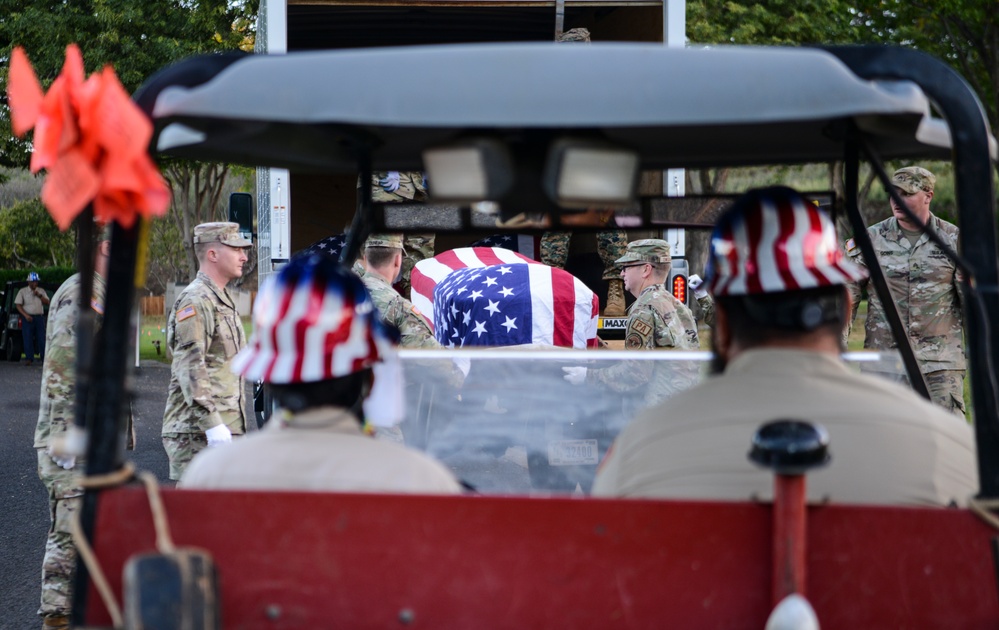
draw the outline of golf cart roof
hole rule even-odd
[[[931,116],[930,100],[910,81],[861,79],[830,51],[813,48],[765,48],[733,47],[678,49],[648,44],[598,44],[570,47],[535,43],[384,48],[267,55],[192,58],[164,71],[146,84],[136,99],[152,114],[158,133],[154,150],[175,156],[330,172],[357,171],[358,145],[363,145],[374,169],[420,169],[422,151],[479,128],[502,134],[582,132],[636,150],[643,168],[687,167],[816,162],[842,159],[843,139],[849,122],[861,130],[883,158],[950,158],[950,137],[945,121]],[[995,141],[990,138],[990,154],[995,155]],[[414,72],[397,72],[400,67],[415,68]]]

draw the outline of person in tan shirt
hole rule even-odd
[[[45,307],[49,304],[50,300],[45,290],[39,287],[40,278],[38,273],[30,272],[27,277],[28,285],[20,289],[15,298],[15,306],[21,316],[23,346],[26,358],[25,365],[32,365],[36,351],[40,360],[44,362],[46,328],[45,313]]]
[[[899,384],[852,372],[841,359],[842,333],[851,309],[846,284],[863,279],[864,271],[847,260],[837,248],[834,225],[824,213],[789,188],[771,188],[747,193],[721,218],[712,235],[708,276],[716,307],[713,339],[715,376],[643,413],[621,432],[597,473],[593,495],[718,500],[771,499],[773,476],[752,464],[747,457],[753,435],[763,423],[780,419],[799,420],[822,424],[830,435],[831,464],[808,473],[808,498],[813,501],[897,505],[961,505],[978,490],[973,433],[966,423]]]
[[[382,324],[362,281],[327,255],[313,254],[292,259],[259,293],[254,308],[255,329],[248,346],[232,360],[233,371],[249,379],[266,381],[279,409],[262,430],[222,448],[210,448],[196,455],[178,484],[185,488],[218,489],[255,489],[368,492],[459,493],[462,485],[442,463],[397,443],[372,439],[365,425],[388,427],[401,419],[401,371],[395,361],[398,333]]]

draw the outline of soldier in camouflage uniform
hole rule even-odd
[[[627,236],[623,230],[615,229],[597,233],[597,247],[599,255],[604,264],[603,279],[608,282],[608,293],[603,314],[609,317],[623,317],[625,313],[625,302],[624,289],[615,261],[624,255],[627,244]],[[564,270],[568,257],[571,235],[569,231],[548,231],[543,234],[540,245],[541,263]],[[584,28],[575,28],[558,35],[556,41],[562,43],[576,43],[587,44],[591,42],[590,32]]]
[[[410,301],[399,294],[392,286],[392,280],[399,276],[405,253],[402,234],[374,234],[369,237],[365,244],[364,255],[366,271],[361,278],[370,295],[382,322],[392,325],[400,331],[400,348],[436,349],[441,347],[425,317]],[[457,370],[451,362],[447,362],[444,368],[440,362],[431,361],[424,364],[427,371],[438,374],[437,382],[449,384],[460,388],[464,375]],[[377,428],[375,434],[379,439],[400,443],[404,442],[404,428],[399,426]]]
[[[392,286],[392,280],[399,274],[405,252],[401,235],[371,235],[365,245],[366,270],[362,277],[363,282],[372,296],[372,300],[383,321],[395,326],[401,333],[400,346],[404,348],[440,348],[427,321],[420,311],[407,299],[401,296]]]
[[[963,316],[961,307],[960,276],[955,264],[891,201],[893,217],[867,228],[902,321],[907,328],[914,351],[934,402],[963,417],[965,412],[963,379],[966,367],[963,343]],[[958,245],[959,228],[930,213],[936,176],[921,167],[905,167],[893,173],[892,183],[911,211],[956,250]],[[888,350],[897,347],[885,318],[884,308],[877,296],[870,291],[864,348]],[[854,318],[867,280],[850,286]],[[859,249],[851,238],[846,245],[847,253],[856,264],[865,265]]]
[[[372,201],[383,203],[389,202],[402,203],[425,202],[428,197],[425,178],[422,172],[405,172],[390,171],[386,172],[377,172],[372,175]],[[434,256],[435,234],[407,234],[404,239],[405,250],[402,266],[402,273],[398,282],[401,294],[406,297],[410,292],[410,276],[413,268],[417,262]]]
[[[617,260],[624,286],[637,300],[630,306],[625,336],[625,347],[634,350],[669,348],[684,350],[699,350],[699,342],[696,322],[687,306],[677,300],[663,285],[670,272],[671,260],[669,244],[662,239],[643,239],[628,243],[626,254]],[[567,381],[578,383],[600,383],[616,391],[631,391],[647,385],[644,403],[655,404],[693,383],[696,375],[693,364],[676,365],[672,362],[627,361],[607,368],[587,370],[583,368],[565,368]]]
[[[39,411],[33,445],[37,451],[38,474],[48,493],[51,520],[43,560],[40,614],[43,618],[43,628],[68,628],[76,561],[76,551],[72,541],[70,524],[80,508],[83,491],[77,484],[76,474],[85,467],[83,460],[63,452],[60,447],[68,429],[74,422],[77,334],[81,277],[77,273],[63,283],[52,297],[47,332],[47,349],[43,365]],[[94,332],[99,330],[102,323],[106,287],[105,280],[109,252],[108,231],[102,231],[96,250],[91,305],[95,313]]]
[[[167,342],[172,354],[171,378],[162,429],[163,444],[170,460],[170,479],[178,480],[193,457],[204,448],[230,442],[233,435],[241,435],[248,431],[244,380],[230,371],[229,362],[245,344],[245,333],[233,299],[225,288],[228,282],[242,275],[242,267],[247,259],[245,250],[253,244],[239,235],[238,224],[218,222],[198,225],[194,231],[194,246],[199,262],[199,271],[195,280],[180,293],[168,317]]]

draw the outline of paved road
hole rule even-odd
[[[30,367],[0,361],[0,408],[3,412],[0,445],[0,549],[0,630],[21,630],[41,626],[36,614],[40,595],[40,579],[41,563],[49,520],[46,493],[36,474],[36,455],[32,445],[38,407],[41,371],[39,363]],[[136,372],[135,383],[136,398],[134,407],[137,431],[137,450],[128,455],[139,469],[150,470],[165,482],[168,475],[168,463],[159,436],[170,372],[167,365],[149,362]]]

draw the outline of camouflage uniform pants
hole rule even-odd
[[[402,261],[401,278],[398,284],[399,293],[410,300],[410,280],[411,272],[417,262],[434,256],[435,244],[435,234],[411,234],[404,237],[405,254]]]
[[[942,370],[928,373],[925,376],[932,401],[964,419],[966,415],[964,396],[964,370]]]
[[[962,418],[966,418],[966,410],[964,398],[964,370],[939,370],[924,374],[932,402]],[[895,380],[907,386],[912,385],[905,374],[896,376]],[[891,374],[883,376],[891,378]]]
[[[610,230],[596,233],[598,253],[604,265],[603,280],[620,279],[620,271],[614,262],[625,253],[627,242],[627,234],[622,230]],[[541,262],[550,266],[564,269],[568,257],[571,232],[556,232],[550,231],[543,234],[540,247],[541,251]]]
[[[176,481],[180,479],[184,471],[194,457],[208,446],[206,434],[201,433],[167,434],[162,436],[163,445],[168,457],[170,466],[169,479]]]
[[[42,570],[41,601],[38,614],[42,616],[67,615],[71,612],[72,594],[76,563],[76,551],[72,541],[71,524],[82,504],[82,489],[76,486],[77,470],[64,470],[54,462],[44,449],[37,449],[38,475],[48,493],[50,512],[50,524],[45,547]],[[82,466],[82,462],[78,462],[77,467]]]

